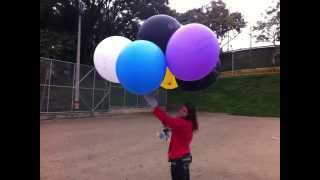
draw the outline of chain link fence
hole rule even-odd
[[[124,89],[120,84],[112,83],[104,80],[96,71],[93,66],[84,65],[80,65],[80,106],[78,110],[75,110],[73,105],[75,94],[75,79],[76,67],[75,63],[68,62],[40,57],[40,113],[74,112],[92,112],[107,111],[114,107],[120,108],[139,107],[145,107],[146,103],[142,96],[138,96],[130,93]],[[248,49],[225,52],[221,55],[221,71],[223,72],[234,71],[242,69],[248,69],[272,67],[280,67],[280,46],[269,46],[267,47],[263,47]],[[158,98],[161,105],[167,105],[167,91],[161,89],[157,91]]]
[[[279,67],[280,65],[280,46],[269,46],[265,47],[261,47],[248,49],[243,49],[232,51],[224,52],[221,56],[221,71],[233,71],[243,69],[253,69],[258,68],[275,67]]]
[[[40,113],[78,112],[91,112],[108,111],[113,107],[122,107],[126,108],[133,107],[145,107],[147,105],[142,96],[138,96],[130,93],[123,88],[118,84],[112,83],[105,80],[98,74],[93,66],[84,65],[80,65],[80,82],[79,87],[80,107],[76,111],[73,106],[75,94],[75,79],[76,67],[75,63],[68,62],[57,60],[40,57]],[[160,105],[166,105],[167,99],[167,91],[160,89],[157,93]]]

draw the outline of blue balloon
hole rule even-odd
[[[144,95],[150,93],[160,87],[160,85],[163,80],[165,76],[166,68],[166,63],[165,56],[161,49],[155,44],[149,41],[143,40],[138,40],[130,43],[122,50],[117,60],[116,69],[117,76],[120,82],[125,89],[130,92],[134,94],[140,95]]]

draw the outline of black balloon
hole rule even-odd
[[[174,18],[170,16],[166,15],[156,15],[147,19],[142,25],[139,29],[137,36],[137,39],[143,40],[147,40],[152,42],[159,46],[165,54],[166,47],[169,40],[172,35],[176,30],[180,28],[181,24]]]
[[[219,66],[217,66],[217,69],[215,69],[206,76],[203,78],[199,80],[193,81],[185,81],[177,79],[176,80],[179,88],[180,87],[182,90],[187,91],[197,91],[202,90],[207,88],[214,83],[217,79],[219,75],[219,70],[218,72]]]

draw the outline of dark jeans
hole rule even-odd
[[[191,154],[189,154],[179,159],[175,160],[171,160],[171,174],[172,180],[190,180],[190,177],[189,166],[192,161],[192,157]]]

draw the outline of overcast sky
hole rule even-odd
[[[232,49],[246,48],[250,48],[250,37],[249,35],[250,31],[249,27],[256,25],[257,21],[262,19],[262,14],[264,14],[266,9],[271,6],[275,5],[277,1],[275,0],[223,0],[226,4],[227,8],[229,8],[231,12],[237,11],[244,15],[244,19],[247,23],[247,27],[242,29],[242,33],[229,43],[232,45]],[[169,6],[177,11],[181,13],[187,11],[191,9],[200,7],[209,3],[212,0],[169,0]],[[252,40],[252,47],[267,45],[272,45],[272,43],[256,43],[254,37]],[[226,51],[227,44],[224,48]]]

